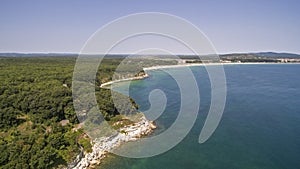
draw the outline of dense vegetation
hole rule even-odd
[[[80,151],[80,146],[84,147],[85,151],[90,151],[91,147],[89,139],[84,133],[82,129],[78,129],[78,121],[73,105],[71,88],[73,71],[76,57],[54,57],[12,58],[0,57],[0,157],[0,168],[59,168],[66,165],[73,160]],[[112,103],[111,94],[108,89],[100,89],[96,84],[96,94],[101,111],[104,115],[106,120],[112,120],[119,113]],[[121,60],[119,59],[106,59],[100,67],[102,81],[111,79],[112,73]],[[96,83],[101,83],[99,78]]]
[[[148,67],[160,65],[172,65],[177,64],[177,61],[173,59],[155,58],[129,58],[123,59],[117,58],[113,58],[111,59],[104,59],[99,67],[99,71],[98,78],[101,81],[98,83],[104,83],[110,81],[114,79],[122,79],[136,76],[137,75],[141,75],[144,73],[143,70],[144,67]]]
[[[77,138],[83,134],[82,130],[73,131],[72,129],[78,122],[73,108],[71,88],[72,74],[75,58],[0,58],[0,117],[0,164],[1,168],[49,168],[61,165],[65,165],[73,159],[80,151],[77,144]],[[59,122],[62,120],[69,120],[70,123],[62,126]],[[81,137],[84,140],[89,138]]]
[[[0,162],[0,168],[60,168],[73,161],[77,154],[81,151],[82,146],[86,152],[91,150],[90,141],[80,126],[73,106],[72,89],[72,77],[76,61],[76,57],[0,57]],[[110,90],[100,88],[99,84],[112,80],[115,70],[124,58],[114,58],[104,59],[99,67],[95,86],[96,95],[98,106],[105,119],[112,122],[123,120],[119,114],[125,114],[132,111],[132,108],[126,108],[127,105],[119,109],[114,106]],[[158,61],[138,59],[123,62],[127,65],[115,73],[115,78],[125,78],[143,74],[142,67],[160,64],[174,64],[174,61]],[[96,119],[87,119],[87,121],[92,126]],[[119,93],[118,98],[123,99],[127,99]],[[135,108],[138,106],[131,100]],[[118,110],[125,111],[120,113]]]

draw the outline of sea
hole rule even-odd
[[[211,102],[211,83],[205,66],[198,66],[190,67],[198,85],[200,98],[200,103],[196,102],[193,104],[200,104],[198,115],[195,123],[190,131],[182,141],[170,150],[161,154],[152,157],[144,158],[127,158],[111,154],[96,168],[103,169],[300,169],[300,64],[232,64],[234,65],[223,65],[226,78],[227,94],[225,108],[220,122],[214,133],[206,142],[199,144],[198,140],[209,110]],[[162,70],[148,70],[150,77],[142,80],[123,83],[130,83],[129,95],[134,99],[139,106],[140,111],[147,112],[151,105],[149,101],[149,93],[155,89],[159,89],[164,92],[167,99],[167,103],[163,112],[155,121],[158,127],[150,137],[161,134],[171,126],[176,119],[180,108],[181,96],[178,85],[173,77],[168,73]],[[168,69],[184,79],[186,75],[181,73],[181,67]],[[125,85],[120,84],[115,90],[122,92]]]

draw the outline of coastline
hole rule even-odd
[[[146,71],[149,70],[157,70],[161,69],[178,68],[183,67],[202,66],[210,66],[235,65],[255,65],[260,64],[258,65],[271,64],[300,64],[300,62],[290,63],[283,63],[269,62],[271,63],[263,62],[239,62],[233,62],[229,63],[197,63],[185,64],[169,65],[165,65],[146,67],[142,69],[147,73],[145,75],[129,78],[122,79],[110,81],[102,84],[101,83],[100,87],[103,88],[106,86],[113,85],[111,84],[122,82],[134,80],[142,80],[149,77],[149,76]]]
[[[138,122],[132,124],[128,126],[123,127],[119,129],[113,134],[107,137],[97,138],[91,141],[92,147],[92,152],[88,153],[81,152],[76,158],[76,160],[72,163],[76,164],[72,167],[67,168],[82,169],[94,168],[101,163],[101,160],[105,158],[107,153],[121,145],[122,143],[131,141],[135,141],[139,138],[146,136],[153,132],[156,127],[155,122],[147,120],[145,116],[143,115]],[[148,73],[144,75],[130,78],[115,80],[104,83],[99,86],[103,88],[112,84],[122,82],[134,80],[141,80],[149,77]]]
[[[93,145],[92,152],[84,155],[74,168],[78,169],[82,169],[93,168],[97,165],[101,164],[101,160],[105,158],[107,153],[121,145],[122,143],[130,141],[134,141],[143,136],[150,135],[156,127],[153,122],[148,120],[143,116],[140,121],[129,126],[126,126],[118,130],[119,131],[112,135],[107,137],[98,138],[92,141]],[[143,68],[144,71],[151,70],[155,70],[173,68],[185,67],[198,66],[208,66],[231,65],[255,65],[260,64],[258,65],[269,64],[300,64],[300,63],[279,63],[271,62],[273,63],[257,62],[247,62],[243,63],[203,63],[187,64],[167,65],[155,66]],[[150,77],[147,73],[145,75],[129,78],[111,81],[101,84],[100,87],[103,88],[112,84],[122,82],[134,80],[140,80]]]
[[[142,116],[139,121],[133,124],[121,128],[111,136],[98,138],[97,138],[91,142],[93,142],[92,152],[85,154],[76,165],[76,166],[72,168],[79,169],[84,169],[93,168],[101,163],[101,160],[105,158],[107,153],[121,145],[122,143],[132,141],[136,141],[137,139],[150,134],[150,132],[151,134],[156,127],[156,126],[153,121],[150,121],[145,118],[145,116]]]
[[[268,63],[264,62],[248,62],[240,63],[236,62],[232,62],[230,63],[196,63],[186,64],[170,65],[153,66],[151,67],[143,68],[144,71],[151,70],[165,69],[170,68],[188,67],[197,66],[212,66],[229,65],[255,65],[260,64],[258,65],[271,64],[300,64],[300,62],[290,63],[280,63],[272,62]]]
[[[110,81],[102,84],[99,86],[102,88],[106,86],[108,86],[114,83],[122,82],[134,80],[141,80],[149,77],[148,73],[147,75],[146,73],[145,75],[134,77],[122,79]]]

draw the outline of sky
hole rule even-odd
[[[24,52],[26,53],[37,52],[79,53],[86,42],[99,28],[116,19],[130,14],[144,12],[160,12],[175,15],[185,19],[199,28],[208,38],[214,46],[218,53],[259,52],[267,51],[296,53],[300,55],[300,1],[294,0],[210,0],[203,1],[199,0],[176,1],[178,0],[169,1],[153,0],[149,1],[143,0],[98,0],[80,0],[28,0],[24,1],[20,0],[0,0],[0,52]],[[129,51],[124,47],[116,48],[116,53],[125,53]],[[184,51],[174,45],[174,51],[179,53]]]

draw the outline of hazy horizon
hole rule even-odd
[[[32,55],[39,54],[50,54],[67,55],[78,55],[83,53],[77,52],[79,53],[67,52],[0,52],[0,54],[23,54],[27,55],[34,54]],[[250,51],[252,52],[241,52],[223,53],[215,53],[218,55],[236,54],[252,54],[267,53],[284,54],[291,54],[300,55],[300,53],[294,53],[282,51],[276,52],[278,51],[252,51],[254,52]],[[106,55],[144,55],[167,55],[165,54],[156,53],[148,54],[140,54],[122,53],[109,53]],[[195,55],[197,54],[189,53],[177,53],[174,55]],[[100,54],[91,54],[94,55],[102,55]],[[213,54],[205,54],[208,55],[215,55]],[[170,54],[166,56],[171,56],[171,54]]]
[[[297,11],[300,6],[300,2],[291,0],[287,1],[236,1],[232,0],[228,1],[190,1],[162,2],[158,1],[144,2],[134,0],[129,2],[105,1],[47,1],[40,2],[35,0],[26,1],[11,1],[6,0],[1,1],[0,12],[1,31],[0,32],[0,53],[12,52],[23,53],[79,53],[82,48],[91,35],[106,24],[119,18],[130,14],[146,12],[157,12],[166,13],[180,17],[195,25],[205,34],[215,47],[217,53],[221,54],[234,53],[250,53],[270,51],[274,52],[295,53],[299,54],[300,50],[299,46],[300,42],[300,15]],[[118,49],[117,53],[131,53],[132,49],[130,44]],[[177,47],[176,45],[168,44],[170,48],[174,49],[174,53],[187,53],[182,49]],[[149,41],[149,45],[155,43],[163,48],[166,42]]]

